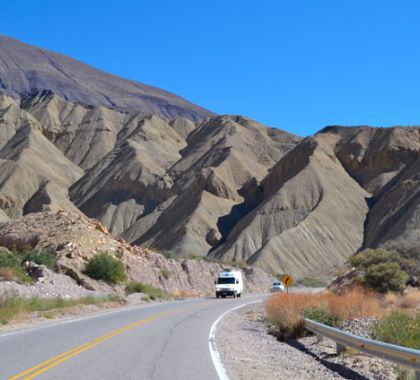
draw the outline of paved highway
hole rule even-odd
[[[218,376],[209,349],[209,334],[213,324],[223,313],[238,306],[265,298],[256,295],[238,299],[203,299],[171,302],[151,305],[143,305],[133,308],[115,311],[71,321],[67,321],[41,327],[0,335],[0,367],[1,379],[52,379],[56,380],[97,379],[148,379],[217,380]]]

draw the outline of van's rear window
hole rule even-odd
[[[219,277],[217,281],[217,284],[235,284],[235,278],[231,277]]]

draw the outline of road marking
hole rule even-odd
[[[195,299],[193,300],[170,301],[160,302],[154,305],[148,305],[144,304],[139,306],[140,305],[127,306],[113,310],[103,310],[96,312],[91,315],[68,319],[62,319],[62,320],[42,322],[42,324],[37,326],[23,327],[10,332],[0,332],[0,340],[5,337],[16,335],[21,335],[26,333],[63,325],[70,324],[101,317],[119,313],[128,313],[134,310],[142,310],[146,308],[148,309],[161,307],[163,305],[175,305],[180,303],[184,304],[188,304],[196,301]]]
[[[63,362],[64,362],[75,356],[96,346],[112,338],[125,332],[153,321],[159,318],[176,313],[179,310],[171,310],[173,311],[164,312],[156,314],[144,319],[134,322],[96,338],[72,349],[62,353],[32,367],[20,373],[9,378],[8,380],[29,380],[41,374]]]
[[[217,319],[213,324],[210,330],[209,337],[209,349],[212,360],[218,376],[220,380],[230,380],[225,368],[221,360],[217,347],[215,336],[217,326],[221,319],[231,312],[243,307],[253,304],[262,302],[262,300],[257,300],[259,301],[254,301],[243,304],[230,309],[222,314]]]

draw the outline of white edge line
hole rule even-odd
[[[67,324],[75,323],[91,319],[103,317],[114,314],[121,313],[129,312],[141,309],[155,308],[160,306],[181,303],[189,303],[197,300],[195,299],[191,300],[180,300],[160,302],[150,305],[146,304],[124,305],[115,309],[107,310],[100,310],[91,314],[87,314],[82,316],[68,317],[54,321],[42,322],[38,325],[34,326],[27,326],[17,327],[16,330],[0,332],[0,339],[11,336],[33,332],[40,330]]]
[[[217,319],[213,324],[210,330],[209,337],[209,349],[212,360],[218,376],[220,380],[230,380],[225,367],[222,362],[218,351],[215,337],[217,326],[221,319],[231,312],[243,307],[253,304],[262,302],[264,300],[257,300],[259,301],[254,301],[243,304],[230,309],[222,314]]]

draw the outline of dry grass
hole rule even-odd
[[[15,281],[19,279],[19,275],[16,270],[17,269],[11,268],[0,268],[0,278],[4,281]]]
[[[98,297],[88,296],[78,299],[64,299],[59,297],[54,299],[43,299],[35,297],[33,298],[25,298],[17,296],[13,296],[2,299],[0,299],[0,323],[5,324],[19,315],[26,314],[37,311],[44,312],[51,311],[55,309],[60,309],[69,308],[80,305],[95,305],[110,302],[119,302],[118,296],[110,295],[108,296]]]
[[[385,294],[383,300],[385,309],[388,311],[391,311],[399,309],[404,309],[413,310],[420,309],[420,290],[413,290],[403,295],[396,293],[388,292],[390,293]]]
[[[177,299],[191,298],[200,296],[200,293],[195,291],[176,290],[172,293],[173,297],[174,297]]]
[[[390,292],[384,295],[384,301],[386,308],[396,307],[397,303],[399,296],[395,293]]]
[[[417,291],[413,291],[406,294],[401,298],[397,298],[397,300],[396,304],[398,308],[403,309],[420,309],[420,290],[415,290]]]
[[[374,317],[381,315],[383,312],[383,308],[381,300],[381,296],[376,293],[368,291],[362,288],[355,288],[350,291],[340,295],[332,293],[319,294],[319,301],[321,306],[323,306],[332,313],[338,315],[343,320],[347,320],[355,318]]]
[[[380,296],[375,293],[369,292],[361,288],[356,288],[346,293],[339,295],[330,292],[308,293],[282,293],[273,295],[266,303],[266,311],[268,320],[277,332],[277,336],[285,338],[300,335],[303,331],[303,317],[305,310],[315,307],[321,307],[342,320],[347,320],[355,318],[370,317],[380,316],[383,312],[383,303]]]

